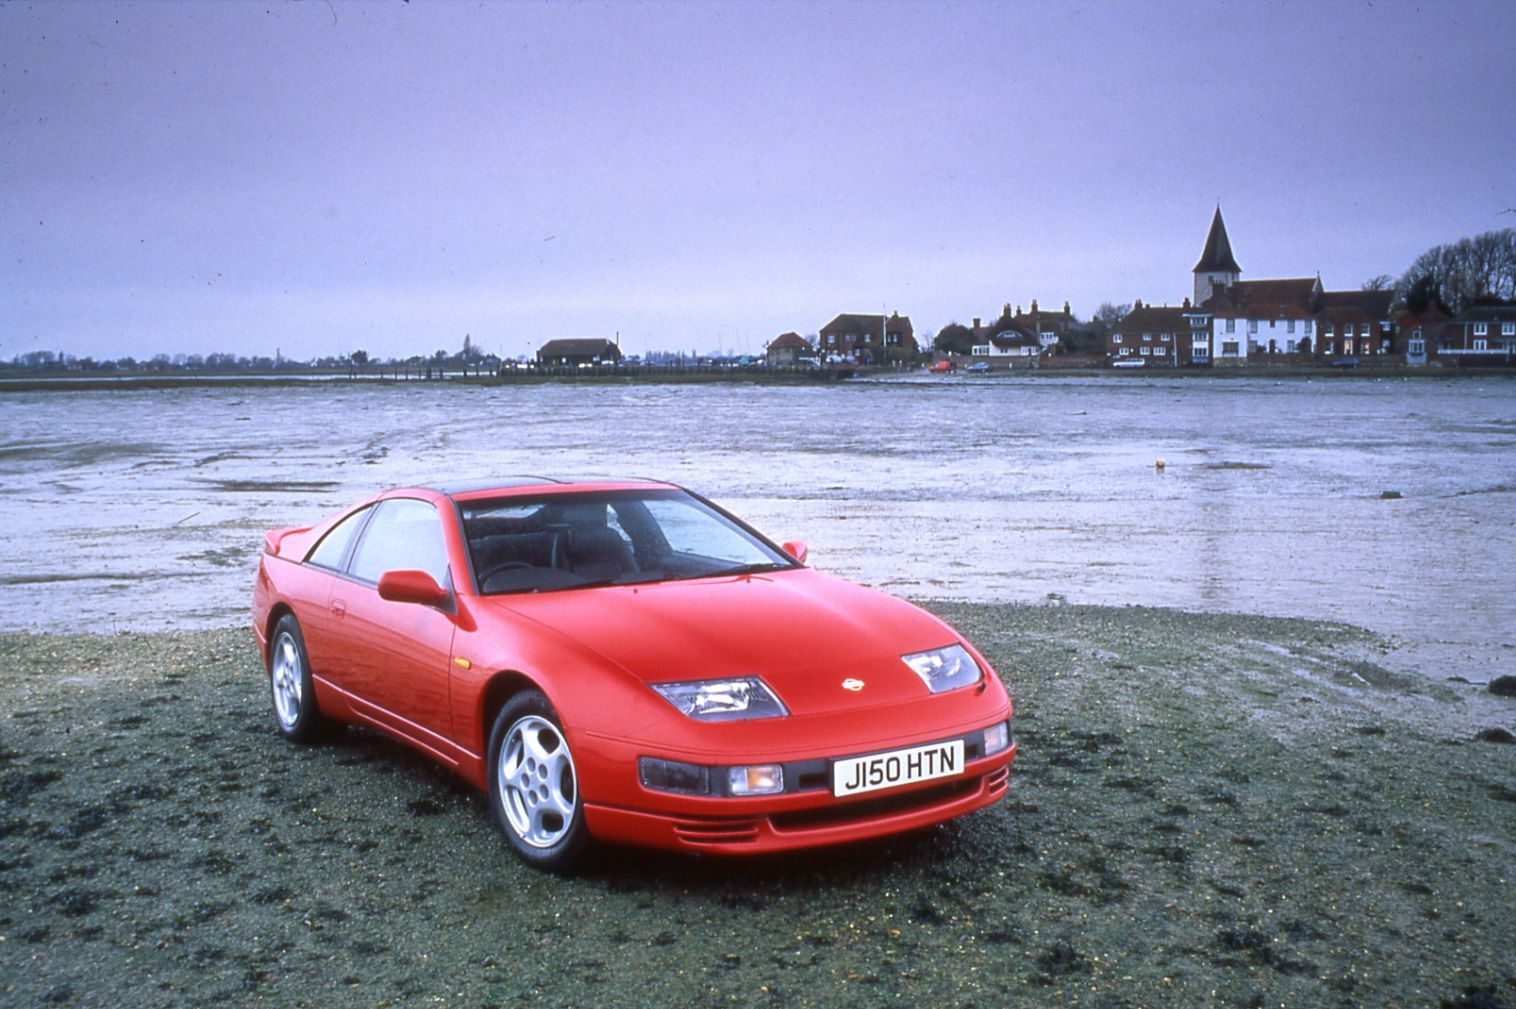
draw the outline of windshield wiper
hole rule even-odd
[[[541,594],[590,588],[642,584],[665,579],[662,572],[654,571],[625,573],[607,578],[589,580],[578,583],[534,588],[529,591],[533,594]]]
[[[691,577],[725,577],[766,572],[790,568],[790,564],[778,562],[759,562],[702,573]]]

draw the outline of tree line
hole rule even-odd
[[[1461,239],[1453,243],[1435,246],[1418,257],[1394,285],[1397,298],[1410,311],[1419,312],[1433,304],[1451,316],[1477,304],[1506,302],[1516,299],[1516,229],[1507,228]]]

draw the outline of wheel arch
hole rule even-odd
[[[287,616],[294,618],[298,622],[292,607],[286,602],[281,600],[273,604],[266,616],[262,630],[261,646],[263,663],[266,668],[270,664],[273,648],[274,632],[280,621]]]
[[[540,684],[526,674],[516,670],[503,670],[490,677],[482,694],[477,727],[479,736],[487,749],[496,718],[501,710],[513,697],[526,690],[535,690],[547,696]]]
[[[272,640],[274,630],[282,619],[286,616],[295,617],[298,623],[298,617],[295,616],[293,608],[286,602],[281,601],[276,603],[271,607],[266,620],[264,630],[266,640]]]

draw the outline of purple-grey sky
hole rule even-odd
[[[837,312],[901,311],[923,332],[1035,299],[1088,317],[1102,301],[1180,303],[1219,198],[1245,279],[1320,274],[1329,288],[1355,288],[1374,274],[1398,275],[1428,246],[1516,224],[1516,2],[1195,2],[419,4],[266,3],[7,3],[0,6],[0,360],[38,348],[99,357],[221,351],[308,357],[362,350],[384,357],[458,349],[467,333],[483,349],[514,357],[555,336],[615,336],[631,354],[653,349],[754,352],[785,330],[813,333]]]

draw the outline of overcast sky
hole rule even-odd
[[[1516,224],[1516,2],[1323,2],[368,4],[266,1],[257,3],[8,3],[0,6],[0,359],[39,348],[100,357],[219,351],[304,358],[364,349],[377,358],[458,349],[467,333],[482,348],[514,357],[555,336],[616,336],[629,354],[654,349],[755,352],[782,331],[813,333],[838,312],[900,311],[923,333],[1035,299],[1088,317],[1102,301],[1180,303],[1219,199],[1244,278],[1321,275],[1328,288],[1355,288],[1374,274],[1398,275],[1428,246]]]

